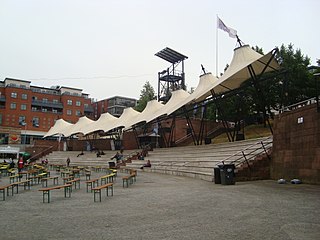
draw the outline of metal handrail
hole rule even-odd
[[[191,137],[193,135],[190,133],[186,135],[179,139],[175,141],[175,144],[178,144]]]
[[[245,162],[249,165],[249,161],[253,159],[257,156],[264,152],[266,153],[269,158],[268,151],[272,146],[273,140],[272,136],[271,136],[266,139],[254,144],[231,155],[224,159],[219,163],[217,165],[225,164],[227,162],[231,164],[235,164],[237,166]],[[229,160],[236,156],[240,156],[234,160],[228,162],[228,160]],[[245,153],[245,152],[249,150],[252,149],[252,151]],[[253,155],[252,153],[256,152],[259,151],[258,153]],[[261,145],[260,147],[257,147],[257,143],[258,145],[262,144]],[[251,156],[248,158],[246,157]]]
[[[29,160],[30,162],[42,157],[46,155],[51,152],[51,151],[53,148],[53,146],[47,146],[49,147],[44,150],[38,153],[33,156],[31,156]]]

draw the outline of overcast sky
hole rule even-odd
[[[300,48],[302,53],[309,56],[313,65],[320,56],[319,44],[320,32],[318,25],[320,21],[320,0],[270,0],[266,1],[250,0],[235,1],[227,0],[221,1],[205,0],[56,0],[0,0],[0,81],[8,77],[31,81],[34,86],[49,87],[54,85],[67,86],[81,89],[91,97],[99,100],[118,95],[128,97],[139,98],[142,87],[148,80],[157,92],[157,73],[171,66],[167,61],[153,55],[165,47],[169,47],[187,56],[185,61],[186,83],[188,88],[197,87],[202,63],[208,72],[216,73],[216,48],[218,44],[218,73],[223,72],[225,65],[231,61],[236,41],[225,32],[217,29],[216,19],[218,15],[227,26],[237,30],[240,39],[246,44],[262,47],[265,53],[282,44],[294,44],[295,49]]]

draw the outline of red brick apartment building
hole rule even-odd
[[[82,93],[82,89],[70,88],[72,87],[57,86],[49,88],[32,86],[30,81],[7,78],[3,81],[0,81],[0,144],[27,144],[32,143],[34,139],[41,138],[54,124],[56,120],[61,118],[72,123],[76,123],[81,116],[86,116],[94,120],[94,109],[89,94]]]

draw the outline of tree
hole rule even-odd
[[[151,85],[149,81],[147,81],[144,85],[142,91],[141,89],[140,97],[138,101],[137,106],[135,108],[136,111],[142,112],[146,106],[149,101],[155,99],[156,97],[154,88]]]
[[[285,105],[293,104],[298,102],[315,96],[315,86],[312,75],[308,70],[308,66],[310,65],[310,58],[303,55],[300,49],[294,50],[292,44],[289,44],[287,47],[283,45],[280,48],[278,53],[276,57],[280,65],[286,72],[283,76],[279,77],[279,80],[284,84],[285,96]]]

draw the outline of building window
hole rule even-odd
[[[80,101],[76,101],[76,106],[81,106],[81,102]]]
[[[81,115],[81,111],[77,110],[76,111],[76,116],[80,116]]]
[[[67,100],[67,105],[72,105],[72,100]]]
[[[88,104],[84,104],[84,108],[88,108],[89,105]]]
[[[27,105],[25,104],[21,104],[20,108],[22,109],[20,110],[27,110]]]
[[[42,102],[47,103],[48,101],[48,99],[44,98],[43,97]]]
[[[57,109],[52,109],[52,113],[57,113],[58,112]]]
[[[17,98],[17,93],[16,92],[12,92],[11,95],[12,98]]]
[[[39,117],[33,117],[32,124],[34,127],[39,127]]]
[[[42,112],[47,112],[47,108],[42,108]]]
[[[53,103],[57,104],[58,102],[58,100],[57,99],[53,99]]]
[[[24,116],[19,116],[19,125],[25,126],[26,124],[26,117]]]
[[[0,133],[0,144],[8,144],[9,138],[9,134],[5,133]]]
[[[22,94],[21,97],[22,99],[26,100],[27,98],[27,94]]]
[[[10,109],[16,109],[16,103],[11,103],[10,105]]]
[[[37,111],[37,108],[36,107],[32,107],[32,111]]]
[[[0,126],[2,123],[2,114],[0,114]]]
[[[72,115],[72,110],[67,110],[67,115]]]

